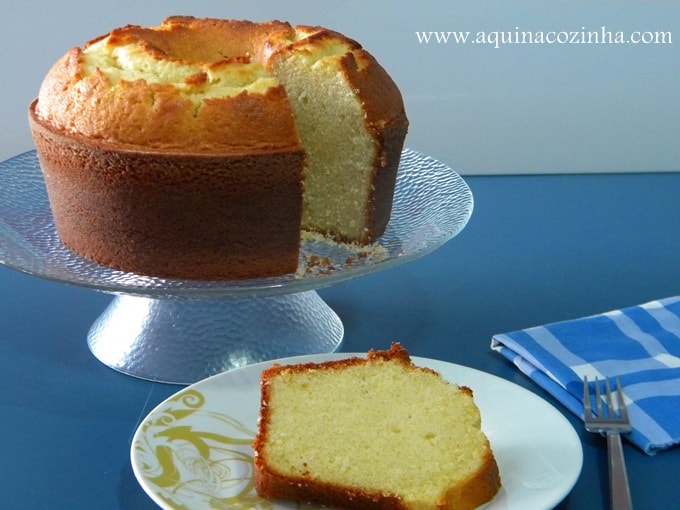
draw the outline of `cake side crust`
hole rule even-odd
[[[211,155],[124,150],[77,137],[64,137],[31,114],[34,137],[57,230],[64,245],[85,258],[114,269],[159,277],[204,280],[230,280],[284,275],[298,270],[300,231],[295,219],[301,216],[301,171],[304,155],[301,151],[263,153],[255,156],[247,154]]]

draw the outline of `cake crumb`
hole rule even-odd
[[[339,271],[355,269],[362,266],[370,265],[383,260],[389,255],[388,249],[377,242],[370,245],[362,245],[337,241],[331,237],[317,232],[303,230],[301,236],[301,254],[299,266],[296,275],[297,279],[315,275],[329,275]]]

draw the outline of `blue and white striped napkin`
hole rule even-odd
[[[627,435],[628,439],[649,455],[680,443],[680,296],[677,296],[588,317],[492,336],[491,348],[509,359],[521,370],[578,416],[583,417],[583,376],[593,381],[595,377],[619,377],[626,397],[633,431]]]

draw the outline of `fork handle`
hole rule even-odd
[[[621,439],[619,432],[608,432],[607,437],[609,468],[609,484],[612,510],[632,510],[632,503]]]

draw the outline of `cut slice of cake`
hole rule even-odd
[[[367,358],[353,358],[336,361],[273,367],[262,372],[261,403],[258,433],[254,443],[256,487],[259,495],[266,498],[282,498],[342,508],[380,509],[472,509],[492,499],[500,488],[499,471],[488,440],[481,430],[481,418],[470,389],[447,382],[437,372],[413,365],[407,350],[395,343],[388,351],[369,351]]]

